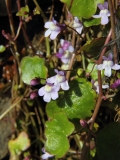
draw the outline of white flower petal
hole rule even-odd
[[[112,69],[115,70],[119,70],[120,69],[120,65],[116,64],[113,66],[112,65]]]
[[[105,15],[104,14],[101,18],[101,23],[102,25],[106,25],[107,24],[109,20],[107,16]]]
[[[53,23],[54,22],[46,22],[44,26],[45,28],[49,28]]]
[[[56,76],[53,76],[51,77],[46,80],[48,84],[49,83],[53,83],[52,84],[55,82]]]
[[[106,15],[109,17],[111,15],[109,11],[108,11]]]
[[[110,77],[111,75],[111,66],[110,68],[109,66],[105,68],[104,75]]]
[[[74,17],[74,19],[78,24],[79,22],[79,21],[78,17]]]
[[[96,87],[96,91],[99,95],[99,86]]]
[[[68,90],[69,88],[68,81],[67,80],[61,83],[61,88],[64,90]]]
[[[103,64],[99,64],[101,65],[97,65],[96,68],[98,70],[103,70],[105,68]]]
[[[53,86],[52,92],[53,91],[54,92],[58,92],[60,89],[60,84],[56,85],[58,86]]]
[[[65,64],[67,64],[70,59],[66,58],[63,58],[62,56],[61,61]]]
[[[71,51],[71,54],[74,50],[73,46],[69,46],[69,48],[68,49],[70,53]]]
[[[58,98],[58,92],[51,92],[51,97],[54,101],[55,100]]]
[[[81,34],[83,27],[80,27],[75,30],[80,34]]]
[[[52,40],[54,40],[60,32],[61,31],[52,31],[50,38]]]
[[[99,15],[94,15],[91,17],[96,18],[101,18],[101,16]]]
[[[63,46],[65,40],[63,39],[61,39],[60,42],[61,46]]]
[[[39,96],[43,96],[46,92],[45,91],[45,87],[43,87],[39,89],[38,92]]]
[[[109,85],[105,84],[107,85],[102,85],[103,90],[104,89],[109,88]]]
[[[43,98],[45,102],[50,102],[51,98],[51,93],[48,93],[46,92]]]
[[[53,157],[53,155],[50,155],[50,154],[46,152],[46,153],[41,156],[42,159],[45,160],[51,157]]]
[[[44,36],[47,37],[51,34],[52,31],[49,29],[45,32]]]

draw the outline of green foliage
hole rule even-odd
[[[119,160],[120,158],[120,151],[119,153],[120,147],[120,124],[116,122],[114,122],[109,124],[102,130],[101,130],[97,136],[97,139],[96,143],[97,151],[98,158],[101,160]]]
[[[90,75],[92,79],[97,80],[98,78],[98,73],[96,69],[96,65],[93,63],[89,63],[87,67],[87,68],[86,72],[89,73],[92,73]],[[91,72],[91,71],[92,71],[93,72]]]
[[[38,8],[36,7],[33,11],[34,15],[40,14],[40,12]]]
[[[25,7],[21,7],[20,11],[18,12],[17,12],[16,16],[25,16],[23,17],[27,18],[29,14],[29,8],[27,4]]]
[[[50,154],[57,156],[55,157],[60,158],[64,156],[69,149],[70,145],[69,144],[68,138],[67,138],[74,130],[74,125],[70,122],[68,120],[66,114],[65,114],[61,112],[59,113],[54,114],[54,116],[51,120],[46,122],[45,127],[46,125],[45,135],[47,139],[45,146],[47,152],[52,153]]]
[[[10,140],[8,144],[8,146],[11,156],[20,155],[22,151],[25,151],[30,145],[30,141],[27,134],[25,132],[21,132],[18,137],[14,140]]]
[[[103,3],[105,1],[103,0],[74,0],[72,3],[72,5],[70,11],[71,12],[73,16],[77,16],[80,20],[80,18],[84,18],[86,19],[91,18],[91,16],[95,14],[97,8],[97,4],[99,3]],[[62,0],[62,2],[67,3],[68,8],[69,8],[71,1],[72,0]]]
[[[5,50],[6,49],[4,45],[0,45],[0,52],[4,52]]]
[[[30,81],[35,78],[38,77],[46,79],[47,75],[47,69],[45,65],[44,64],[44,59],[40,58],[37,56],[31,57],[27,56],[23,58],[21,62],[21,66],[22,78],[23,82],[27,84],[30,84]]]
[[[101,49],[104,44],[106,38],[104,37],[99,37],[101,38],[96,38],[91,41],[88,41],[86,44],[81,47],[80,51],[84,51],[86,57],[87,55],[87,58],[91,58],[99,56],[100,52]]]
[[[99,25],[101,20],[100,18],[95,19],[91,18],[92,19],[84,20],[84,26],[87,27],[94,26],[95,25]]]
[[[53,117],[55,113],[63,111],[69,117],[67,118],[74,119],[74,118],[85,119],[87,117],[91,116],[91,110],[94,108],[95,104],[95,99],[96,95],[94,90],[92,90],[92,86],[90,82],[86,81],[86,79],[79,78],[75,80],[74,79],[71,83],[70,81],[70,88],[69,90],[65,92],[65,94],[60,96],[56,101],[52,101],[49,103],[47,105],[46,112],[47,110],[47,115],[52,118]]]

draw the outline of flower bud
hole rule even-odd
[[[38,93],[35,91],[36,92],[31,92],[30,95],[30,99],[34,99],[34,98],[38,97]]]
[[[86,121],[81,119],[80,122],[81,126],[83,127],[87,127],[88,125]]]
[[[32,79],[30,82],[30,85],[34,86],[40,84],[40,78],[34,78],[36,79]]]
[[[116,80],[110,87],[110,88],[115,89],[119,87],[120,85],[120,79]]]

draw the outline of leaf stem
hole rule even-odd
[[[108,0],[108,3],[111,16],[110,17],[111,22],[112,34],[112,40],[115,40],[116,39],[115,28],[115,19],[114,12],[113,5],[111,0]],[[117,63],[118,63],[117,56],[117,47],[116,42],[113,47],[114,57],[114,62]]]

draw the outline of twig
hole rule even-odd
[[[72,0],[70,1],[70,5],[68,9],[69,10],[70,10],[72,6],[74,0]]]
[[[77,51],[79,48],[82,41],[82,40],[81,38],[76,46],[74,53],[72,54],[72,58],[71,58],[68,70],[72,70],[72,69],[74,62],[75,56],[77,52]],[[68,71],[66,77],[67,80],[69,80],[70,75],[71,71]],[[85,36],[85,34],[83,34],[83,39]]]
[[[30,47],[31,45],[31,49],[32,49],[34,54],[36,54],[36,50],[34,48],[27,35],[25,29],[23,25],[22,26],[22,30],[25,38],[29,45]],[[20,11],[20,7],[21,9],[20,4],[20,0],[17,0],[18,11]],[[22,22],[22,17],[19,17],[21,24]]]
[[[80,34],[73,28],[66,24],[65,23],[66,27],[67,27],[71,29],[77,33],[80,37],[80,38],[84,40],[84,38],[80,35],[82,34]]]
[[[43,18],[44,22],[48,21],[47,20],[47,19],[39,5],[37,1],[35,0],[32,1],[34,2],[36,6],[39,10]]]
[[[97,116],[100,106],[102,102],[102,94],[103,96],[102,91],[102,82],[101,75],[101,71],[98,71],[98,77],[99,91],[99,96],[95,107],[94,112],[91,118],[90,119],[87,123],[90,124],[90,130],[92,130],[93,126]],[[87,134],[86,139],[83,146],[82,151],[81,160],[86,160],[87,157],[86,156],[88,152],[90,139],[91,138],[91,134],[92,133],[88,132],[88,136]],[[102,51],[98,61],[98,64],[102,63],[102,57],[105,53],[106,50],[106,46]],[[112,33],[112,28],[109,32],[109,33],[107,37],[104,45],[108,44],[108,43],[110,40]]]
[[[111,16],[110,17],[111,22],[112,34],[112,40],[115,40],[116,39],[115,28],[115,18],[114,14],[113,5],[111,0],[108,0],[109,8]],[[117,46],[115,43],[113,47],[114,57],[114,62],[117,63],[118,63],[117,56]]]

